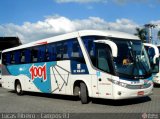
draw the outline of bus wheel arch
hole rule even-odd
[[[23,92],[21,83],[19,79],[16,79],[14,84],[15,88],[15,93],[16,91],[17,95],[23,95]]]
[[[75,96],[79,96],[81,100],[82,104],[87,104],[89,101],[89,93],[88,88],[85,82],[81,80],[78,80],[74,82],[73,93]]]

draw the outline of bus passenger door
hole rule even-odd
[[[109,47],[106,46],[108,45],[101,43],[96,43],[96,64],[97,66],[96,67],[100,70],[97,70],[96,75],[97,75],[98,87],[98,91],[99,97],[104,98],[111,98],[112,96],[112,83],[107,80],[112,78],[113,67],[112,62],[111,52]]]

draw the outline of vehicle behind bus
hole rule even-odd
[[[5,50],[2,53],[2,78],[3,82],[2,86],[8,89],[15,90],[19,96],[25,91],[39,92],[43,93],[58,94],[79,96],[83,104],[88,103],[89,97],[109,99],[115,99],[113,100],[124,99],[142,97],[152,94],[153,85],[151,68],[147,54],[143,44],[140,39],[136,36],[124,33],[112,31],[82,30],[84,31],[80,31],[66,34],[45,39],[27,44],[22,45],[17,47]]]
[[[144,43],[144,45],[148,55],[151,67],[153,76],[153,82],[156,84],[160,84],[160,71],[159,67],[160,65],[159,52],[158,47],[155,45],[147,43]]]
[[[1,66],[2,68],[1,59],[1,51],[0,54],[0,81],[1,79],[1,75],[2,71]]]
[[[19,38],[17,37],[0,37],[0,86],[2,82],[1,80],[2,70],[2,63],[1,65],[2,61],[1,58],[1,54],[2,50],[3,50],[14,47],[18,46],[22,44]]]

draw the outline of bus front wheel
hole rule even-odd
[[[23,93],[21,85],[19,81],[17,81],[15,85],[15,90],[17,94],[18,95],[22,95]]]
[[[80,83],[80,95],[81,103],[83,104],[87,104],[89,100],[87,88],[85,84],[84,83]]]

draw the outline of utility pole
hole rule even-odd
[[[153,38],[152,40],[153,36],[152,38],[152,32],[153,28],[154,28],[158,25],[152,24],[146,24],[144,25],[145,27],[148,31],[148,37],[147,42],[149,43],[153,43]]]
[[[146,24],[144,25],[145,27],[148,31],[148,37],[147,42],[149,43],[153,43],[153,38],[152,40],[153,36],[152,38],[152,32],[153,28],[154,28],[158,25],[152,24]]]

